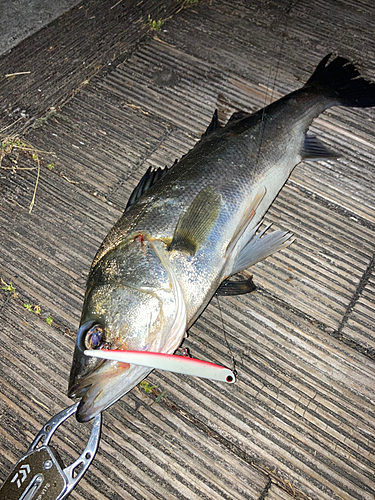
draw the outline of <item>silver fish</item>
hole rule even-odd
[[[223,128],[219,125],[216,112],[206,132],[192,150],[169,169],[147,172],[134,192],[123,215],[107,235],[95,257],[89,274],[79,331],[77,337],[69,387],[69,397],[81,398],[77,413],[78,421],[87,421],[114,403],[150,373],[150,368],[88,357],[83,354],[84,349],[118,349],[172,353],[180,346],[186,331],[203,311],[215,292],[229,294],[243,293],[252,289],[252,282],[232,282],[227,279],[290,244],[293,239],[291,234],[280,231],[256,234],[262,218],[297,164],[301,161],[337,157],[315,138],[306,134],[312,120],[329,107],[336,105],[362,107],[375,106],[375,84],[364,80],[348,60],[338,56],[330,62],[331,54],[327,54],[303,87],[253,114],[236,112]]]

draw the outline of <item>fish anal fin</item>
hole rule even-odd
[[[230,296],[246,294],[256,290],[256,286],[253,281],[252,276],[245,280],[231,280],[227,279],[223,281],[216,291],[216,295],[223,296]]]
[[[200,191],[194,199],[186,211],[179,218],[169,250],[171,251],[176,250],[186,252],[191,255],[195,255],[197,251],[203,244],[214,225],[218,217],[221,205],[221,195],[211,186],[207,186]]]
[[[246,216],[242,222],[238,229],[232,238],[227,247],[226,253],[227,255],[231,254],[239,241],[246,231],[249,225],[255,214],[256,210],[264,197],[266,193],[266,187],[263,187],[255,196],[247,212]]]
[[[250,267],[260,261],[265,259],[280,250],[290,245],[295,239],[292,233],[279,230],[266,234],[265,233],[269,228],[271,226],[267,226],[264,230],[257,234],[255,232],[258,226],[249,234],[249,239],[242,248],[237,257],[234,263],[231,275],[236,274]]]
[[[332,158],[336,159],[341,156],[336,153],[331,151],[319,140],[314,136],[306,135],[303,147],[301,154],[303,160],[308,161],[319,161],[319,160]]]

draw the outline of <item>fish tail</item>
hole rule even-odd
[[[305,85],[319,84],[319,86],[323,86],[325,90],[339,105],[351,107],[371,107],[375,106],[375,83],[368,81],[361,77],[359,72],[350,61],[345,58],[339,56],[328,63],[332,54],[330,53],[321,60],[314,72]]]

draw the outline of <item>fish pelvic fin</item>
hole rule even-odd
[[[270,225],[258,234],[255,234],[261,223],[259,223],[250,233],[247,241],[240,251],[234,263],[231,275],[237,274],[242,271],[282,249],[290,245],[295,239],[292,233],[278,230],[268,234],[265,234]]]
[[[256,290],[256,286],[253,282],[252,275],[250,278],[243,280],[231,280],[227,279],[223,281],[216,291],[216,295],[221,296],[230,296],[247,294]]]
[[[327,63],[333,54],[330,53],[323,58],[312,75],[304,86],[317,85],[325,87],[331,96],[337,99],[339,105],[351,107],[371,107],[375,106],[375,83],[367,80],[361,77],[359,72],[351,62],[347,59],[339,56]]]
[[[197,251],[203,244],[213,227],[218,217],[222,201],[221,195],[211,186],[207,186],[200,191],[186,211],[182,213],[178,221],[170,247],[168,251],[176,250],[185,252],[191,255],[195,255]]]

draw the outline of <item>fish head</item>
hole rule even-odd
[[[114,403],[146,377],[151,370],[150,368],[86,356],[83,352],[88,349],[115,349],[171,353],[175,351],[182,341],[186,328],[186,314],[185,305],[181,289],[170,266],[162,244],[134,238],[128,244],[108,253],[90,271],[80,327],[77,334],[69,383],[68,396],[74,398],[81,398],[76,414],[77,420],[81,422],[90,420]]]

